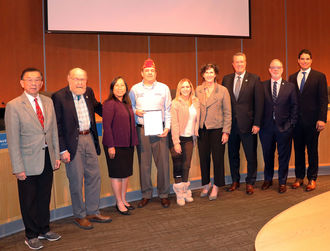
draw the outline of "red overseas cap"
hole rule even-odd
[[[155,68],[156,68],[155,65],[154,61],[151,59],[149,58],[145,60],[143,65],[143,69],[146,68],[152,68],[150,67]]]

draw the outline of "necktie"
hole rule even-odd
[[[302,72],[303,76],[303,77],[301,81],[300,88],[300,92],[302,93],[304,86],[306,80],[305,77],[306,72]]]
[[[77,95],[77,100],[79,101],[81,99],[81,95]]]
[[[34,101],[35,101],[36,109],[37,116],[40,122],[40,123],[44,129],[44,118],[40,107],[38,103],[37,98],[35,98]]]
[[[273,89],[272,96],[273,102],[276,102],[277,96],[277,84],[276,80],[273,84]]]
[[[241,77],[239,76],[238,75],[235,87],[234,94],[237,101],[238,99],[241,86]]]

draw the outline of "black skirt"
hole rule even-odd
[[[126,178],[133,175],[133,163],[134,147],[115,147],[115,155],[114,159],[110,159],[108,152],[108,147],[104,146],[104,149],[107,162],[109,177],[112,178]]]

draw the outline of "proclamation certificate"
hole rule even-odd
[[[145,136],[159,135],[163,133],[163,128],[162,111],[160,110],[155,110],[151,111],[145,111],[144,118],[144,130]]]

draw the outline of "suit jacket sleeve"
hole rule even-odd
[[[98,115],[102,117],[102,113],[103,107],[102,109],[102,104],[96,100],[93,90],[91,90],[91,94],[90,92],[92,103],[94,108],[94,112],[98,114]]]
[[[230,134],[232,121],[232,112],[231,101],[229,93],[227,89],[228,88],[224,88],[224,92],[223,107],[223,117],[224,121],[223,128],[223,132]]]
[[[53,120],[52,129],[52,142],[55,153],[55,157],[57,161],[58,160],[60,159],[59,142],[58,134],[57,123],[54,107],[52,100],[51,103],[51,109],[52,109],[51,113],[53,117],[52,122]]]
[[[323,73],[322,73],[320,77],[318,88],[319,98],[319,111],[318,120],[322,121],[326,123],[327,121],[328,100],[327,82],[326,77]]]
[[[254,106],[255,113],[253,126],[258,126],[260,129],[263,112],[264,102],[264,89],[260,81],[260,79],[258,76],[257,78],[254,91],[255,91],[254,96]]]
[[[298,120],[299,105],[298,96],[296,91],[295,89],[296,87],[293,83],[293,88],[291,94],[291,107],[290,111],[291,119],[291,125],[293,128],[296,124]]]
[[[6,106],[5,115],[5,120],[7,139],[9,152],[10,154],[12,165],[13,173],[18,173],[26,171],[24,167],[23,159],[21,154],[20,143],[20,124],[19,117],[15,108],[13,104],[9,102]]]
[[[180,134],[180,130],[178,118],[178,113],[179,105],[177,100],[176,100],[172,102],[171,109],[170,108],[171,116],[171,132],[173,144],[175,145],[180,143],[180,139],[179,138]]]
[[[103,144],[109,148],[112,147],[114,147],[114,139],[113,135],[112,124],[115,114],[115,103],[111,101],[106,101],[103,106],[103,128],[104,132],[103,139]]]
[[[54,105],[56,117],[58,134],[59,144],[60,152],[62,152],[69,149],[68,148],[66,145],[65,136],[64,118],[63,105],[62,107],[61,96],[57,93],[56,93],[52,95],[52,98]]]

